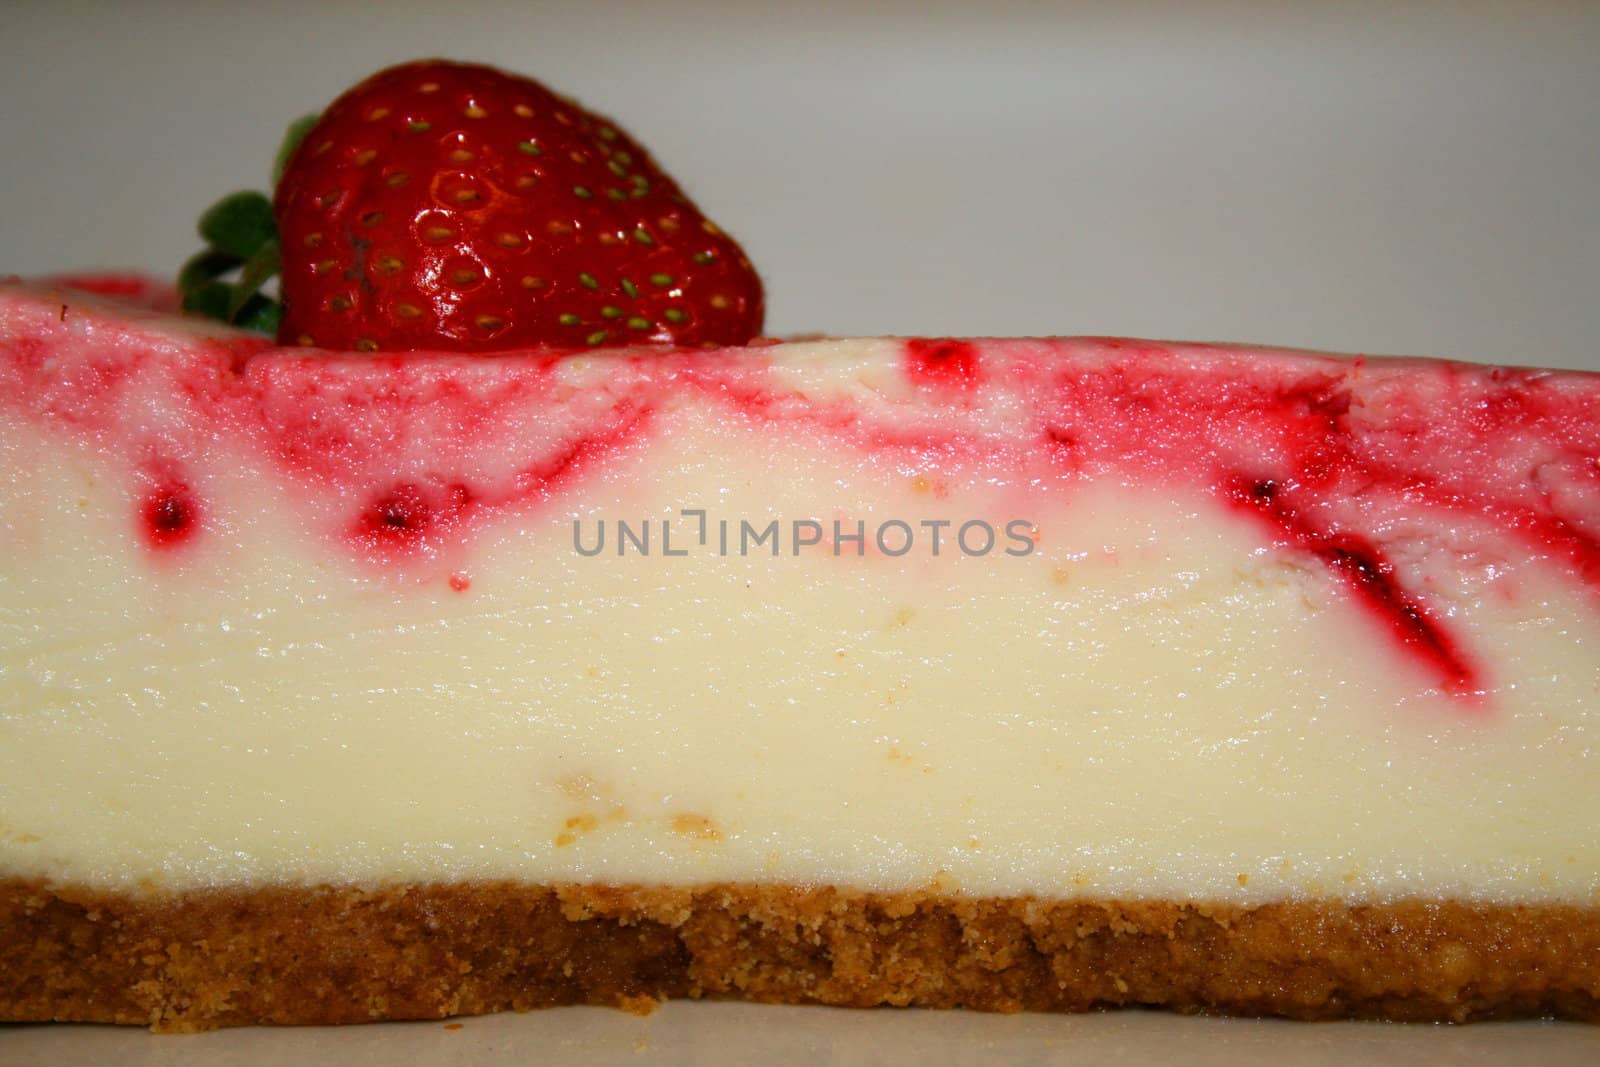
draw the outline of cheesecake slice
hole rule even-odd
[[[1135,1004],[1307,1018],[1463,1019],[1600,1013],[1600,375],[1114,339],[840,340],[706,351],[364,356],[292,349],[163,314],[159,286],[102,299],[63,286],[0,284],[0,1019],[128,1022],[164,1029],[433,1017],[574,1002],[637,1005],[672,996],[1038,1011]]]

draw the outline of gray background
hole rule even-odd
[[[1600,368],[1600,3],[1139,3],[1128,5],[989,3],[575,3],[368,4],[12,3],[0,13],[1,273],[116,264],[170,271],[192,247],[192,218],[220,191],[262,184],[282,126],[380,65],[429,53],[490,61],[537,77],[614,117],[643,138],[709,212],[744,243],[768,282],[771,333],[1105,333],[1234,340]]]

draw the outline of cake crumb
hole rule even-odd
[[[625,995],[618,999],[616,1006],[627,1013],[642,1017],[654,1014],[660,1003],[656,998],[646,995],[633,996]]]
[[[680,814],[673,818],[670,825],[673,832],[701,840],[720,841],[723,835],[710,818],[696,814]]]

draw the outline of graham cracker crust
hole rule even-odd
[[[1462,902],[1367,904],[1298,902],[1249,907],[1155,902],[1061,901],[728,884],[686,889],[499,883],[215,890],[174,895],[110,893],[0,879],[0,1021],[106,1021],[178,1032],[248,1024],[319,1024],[443,1017],[581,1003],[645,1010],[667,997],[734,998],[762,1002],[1071,1012],[1125,1006],[1308,1019],[1467,1020],[1546,1016],[1600,1022],[1600,907],[1483,905]]]

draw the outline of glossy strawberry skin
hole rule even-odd
[[[528,79],[481,66],[422,60],[377,73],[336,100],[300,142],[278,186],[274,203],[283,256],[281,342],[334,349],[482,351],[544,345],[570,348],[651,343],[691,346],[743,345],[762,331],[762,284],[738,244],[702,215],[646,152],[617,126]]]

